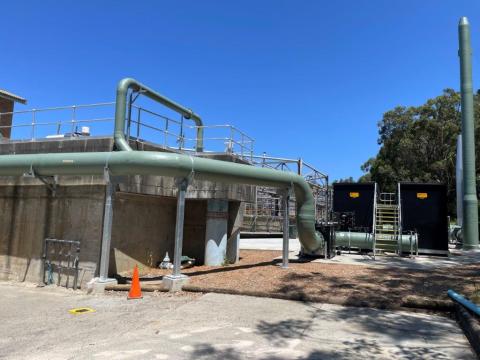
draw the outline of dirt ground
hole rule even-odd
[[[293,295],[299,298],[315,298],[319,301],[346,304],[367,304],[380,307],[389,306],[398,306],[406,296],[416,296],[434,300],[447,299],[446,291],[451,288],[461,293],[470,295],[478,290],[475,280],[480,272],[480,264],[429,270],[408,269],[338,264],[329,264],[316,262],[290,263],[289,269],[280,269],[277,258],[282,255],[280,251],[241,250],[240,260],[237,264],[216,267],[200,266],[182,270],[182,272],[191,276],[189,285],[208,289],[269,294]],[[144,269],[141,273],[142,284],[153,284],[160,281],[163,275],[171,273],[171,270],[151,269]],[[131,274],[121,274],[127,277]]]

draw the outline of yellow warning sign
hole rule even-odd
[[[81,314],[86,313],[95,312],[95,310],[90,308],[86,308],[86,307],[84,308],[77,308],[69,310],[69,313],[74,314]]]
[[[428,193],[417,193],[417,198],[419,199],[423,199],[421,200],[428,198]]]
[[[349,195],[351,198],[358,198],[359,196],[359,192],[350,192]]]

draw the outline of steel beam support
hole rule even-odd
[[[184,219],[185,207],[185,200],[186,192],[188,185],[188,178],[177,178],[176,182],[178,190],[177,197],[176,225],[175,230],[175,237],[174,260],[173,265],[174,265],[172,274],[174,277],[181,276],[181,262],[183,242]]]
[[[289,260],[289,203],[291,191],[291,187],[284,190],[282,198],[284,214],[283,219],[283,236],[282,257],[282,268],[288,268]]]
[[[113,216],[113,199],[115,190],[115,186],[111,180],[109,169],[105,167],[104,174],[106,185],[105,193],[104,216],[103,222],[102,241],[101,249],[100,268],[100,281],[103,282],[109,281],[108,277],[109,263],[110,252],[111,242],[112,224]]]

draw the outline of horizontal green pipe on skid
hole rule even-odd
[[[335,242],[336,246],[350,247],[355,248],[366,249],[373,250],[373,238],[372,234],[368,233],[360,232],[336,231],[335,236]],[[413,249],[415,247],[415,237],[412,235],[401,235],[402,249],[403,252],[410,252],[411,248],[410,240],[412,236]]]
[[[315,230],[315,202],[310,187],[303,177],[291,172],[287,172],[222,161],[189,156],[180,154],[143,151],[121,151],[117,152],[61,153],[40,154],[0,155],[0,176],[21,176],[33,170],[36,174],[45,176],[60,175],[102,175],[107,167],[112,175],[155,175],[173,177],[192,177],[199,180],[216,181],[226,183],[236,183],[283,188],[293,186],[297,204],[297,226],[299,238],[302,245],[307,251],[314,252],[319,250],[323,245],[323,241]]]
[[[201,118],[191,110],[177,103],[158,93],[134,79],[130,78],[124,78],[118,83],[116,95],[115,122],[115,126],[114,135],[115,143],[119,150],[130,151],[132,150],[125,138],[125,124],[127,105],[127,95],[129,89],[140,93],[180,114],[186,118],[194,121],[197,127],[196,152],[203,152],[203,124]]]

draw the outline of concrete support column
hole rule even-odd
[[[245,207],[245,202],[229,202],[228,215],[228,231],[227,250],[226,255],[228,262],[232,264],[238,262],[239,258],[240,240],[240,233],[243,222],[244,211]]]
[[[205,237],[205,265],[212,266],[218,266],[223,264],[227,258],[226,256],[227,252],[227,241],[228,219],[228,200],[209,199],[207,203],[206,232]]]
[[[188,185],[188,179],[184,178],[176,179],[176,184],[178,189],[177,196],[177,209],[176,216],[175,239],[173,270],[172,274],[164,277],[163,280],[164,285],[171,291],[180,291],[183,285],[188,282],[188,277],[181,273],[181,262],[183,243],[184,220],[185,208],[185,198]]]

